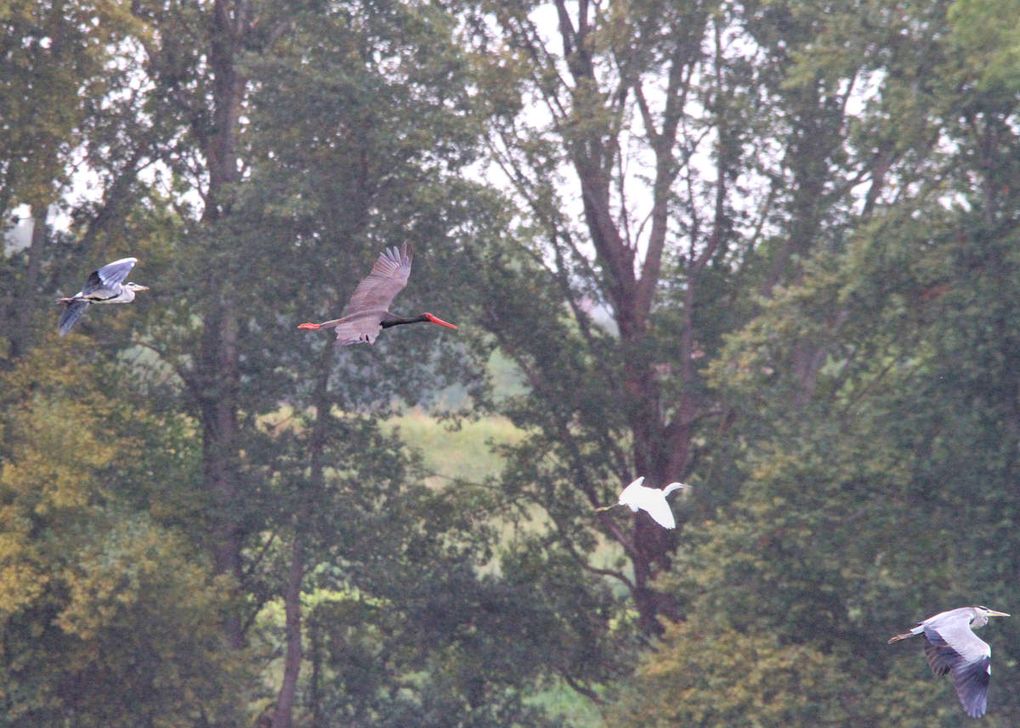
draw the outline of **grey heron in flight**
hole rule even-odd
[[[990,659],[991,651],[989,645],[975,635],[972,630],[984,626],[990,617],[1006,617],[1011,615],[981,606],[968,606],[942,612],[919,622],[913,629],[888,639],[891,644],[922,633],[926,639],[925,654],[930,667],[935,675],[940,677],[950,673],[959,699],[967,715],[974,718],[983,717],[987,708],[987,695],[991,672]]]
[[[617,503],[610,506],[599,507],[597,511],[606,511],[619,506],[629,507],[635,513],[641,510],[646,511],[655,522],[667,529],[674,529],[676,525],[675,518],[666,498],[673,491],[686,487],[683,483],[673,482],[661,489],[643,486],[644,476],[641,476],[628,485],[622,492]]]
[[[413,254],[406,242],[399,251],[395,247],[384,250],[377,259],[369,275],[361,280],[343,311],[340,318],[320,323],[303,323],[298,325],[298,329],[313,330],[336,328],[336,345],[341,346],[360,343],[372,344],[383,329],[398,325],[425,322],[453,329],[458,327],[442,320],[430,313],[424,313],[412,318],[400,318],[387,311],[394,298],[406,285],[410,274]]]
[[[65,306],[58,323],[58,329],[61,336],[67,334],[85,312],[89,305],[95,303],[128,303],[134,300],[136,291],[148,290],[148,287],[124,281],[138,260],[133,257],[127,257],[112,262],[91,273],[81,291],[70,297],[61,298],[57,301]]]

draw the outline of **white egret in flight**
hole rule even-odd
[[[675,518],[666,497],[674,491],[688,486],[682,483],[676,482],[671,483],[661,489],[643,486],[644,476],[641,476],[627,486],[620,495],[618,503],[608,506],[597,508],[596,511],[606,511],[617,506],[628,506],[634,513],[643,510],[649,514],[653,520],[665,528],[674,529],[676,525]]]

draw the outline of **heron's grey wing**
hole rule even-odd
[[[133,256],[114,261],[91,273],[81,293],[87,295],[103,288],[113,288],[124,282],[137,261]]]
[[[927,661],[933,673],[940,678],[950,672],[955,665],[964,659],[934,630],[927,627],[924,631],[926,639],[924,650]]]
[[[963,659],[968,662],[974,662],[984,657],[989,657],[991,653],[990,647],[972,631],[970,624],[970,616],[968,612],[964,615],[943,621],[937,624],[925,626],[925,636],[931,641],[930,632],[934,632],[953,650]]]
[[[674,529],[676,525],[673,513],[668,503],[663,499],[656,499],[642,505],[652,518],[660,525],[668,529]]]
[[[966,713],[972,717],[979,717],[986,712],[988,687],[990,680],[990,646],[971,631],[968,615],[964,615],[934,626],[925,626],[924,632],[926,640],[925,653],[932,670],[938,677],[950,673],[959,699]]]
[[[990,681],[991,670],[990,657],[984,657],[976,662],[963,664],[953,672],[953,681],[959,699],[967,715],[973,718],[983,717],[987,710],[987,697]]]
[[[61,336],[66,335],[82,316],[89,305],[89,302],[85,300],[75,300],[64,304],[65,308],[60,317],[58,324],[58,331]]]
[[[394,298],[406,285],[411,271],[412,254],[406,242],[399,251],[395,247],[384,250],[377,259],[369,275],[360,281],[342,313],[342,317],[364,311],[387,311]]]

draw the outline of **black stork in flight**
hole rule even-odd
[[[384,250],[377,259],[369,275],[359,283],[339,319],[318,323],[300,323],[298,329],[313,330],[336,328],[337,346],[343,346],[360,343],[373,344],[381,330],[398,325],[425,322],[457,330],[455,325],[442,320],[430,313],[424,313],[412,318],[401,318],[390,313],[388,309],[394,298],[406,285],[411,271],[412,253],[406,242],[399,251],[395,247]]]

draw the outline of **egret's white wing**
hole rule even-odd
[[[641,489],[644,480],[644,476],[641,476],[624,488],[619,497],[620,504],[629,505],[637,505],[634,501]]]
[[[661,490],[648,488],[645,488],[646,491],[651,491],[642,506],[657,523],[667,529],[674,529],[676,525],[675,518],[673,513]]]
[[[137,261],[133,256],[114,261],[91,273],[82,291],[86,295],[102,288],[112,288],[124,282]]]

